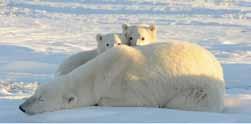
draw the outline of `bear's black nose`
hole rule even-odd
[[[19,106],[19,109],[23,112],[25,113],[26,111],[21,107],[23,106]]]
[[[132,45],[130,41],[128,42],[128,46],[131,46]]]

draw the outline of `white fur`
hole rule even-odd
[[[126,39],[122,41],[124,45],[125,44],[126,44],[130,46],[142,45],[146,45],[154,43],[157,41],[157,29],[156,25],[146,25],[148,24],[133,25],[131,26],[127,24],[123,24],[122,26],[122,30],[123,30],[122,34],[125,38]]]
[[[58,69],[56,70],[55,77],[56,77],[67,74],[76,68],[86,63],[90,60],[96,57],[97,55],[102,53],[108,49],[113,48],[111,47],[117,46],[121,44],[126,44],[131,46],[142,45],[147,45],[156,42],[157,36],[156,37],[157,30],[155,25],[151,25],[143,24],[130,26],[126,24],[122,24],[123,33],[122,34],[116,33],[104,34],[106,35],[97,34],[96,38],[97,44],[97,49],[95,50],[85,51],[74,54],[66,59],[65,59],[63,63],[59,65]],[[134,37],[132,41],[129,40],[130,37]],[[142,41],[141,37],[144,37],[144,40]],[[107,47],[106,44],[110,44]]]
[[[97,49],[98,53],[102,53],[107,50],[113,47],[114,47],[118,46],[122,44],[123,36],[122,38],[121,34],[117,33],[118,34],[112,33],[108,34],[102,35],[101,34],[97,34],[96,38],[97,44]]]
[[[67,74],[76,68],[86,63],[90,60],[94,58],[99,54],[100,54],[109,49],[113,47],[115,47],[121,44],[122,44],[122,40],[125,39],[120,35],[122,34],[109,33],[111,34],[100,35],[102,34],[97,34],[96,38],[97,44],[97,49],[93,50],[80,52],[76,54],[74,54],[68,58],[61,64],[60,65],[55,74],[55,77]],[[109,46],[106,45],[109,44]]]
[[[61,76],[67,74],[76,68],[82,65],[83,64],[87,63],[88,61],[96,57],[97,55],[98,54],[96,49],[88,51],[83,51],[72,55],[63,61],[63,63],[61,63],[56,71],[55,76],[56,77]]]
[[[163,107],[187,110],[204,111],[221,112],[223,109],[223,98],[225,91],[225,85],[223,77],[223,73],[221,65],[211,53],[205,49],[197,45],[185,42],[170,42],[144,46],[130,47],[124,45],[108,50],[85,64],[77,68],[68,74],[57,78],[44,86],[38,89],[34,95],[20,106],[28,112],[26,113],[33,114],[48,111],[53,111],[61,109],[72,108],[84,106],[91,106],[95,104],[102,106],[138,106]],[[44,101],[39,103],[39,96]],[[74,100],[70,100],[70,98],[74,98]]]

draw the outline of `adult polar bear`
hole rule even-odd
[[[101,106],[136,106],[163,107],[187,110],[204,111],[221,112],[223,109],[223,99],[225,91],[225,86],[222,69],[221,65],[211,53],[205,49],[197,45],[185,42],[168,42],[170,43],[149,44],[151,45],[132,47],[122,45],[118,47],[110,49],[83,65],[75,69],[68,74],[58,77],[49,83],[40,87],[33,96],[25,101],[20,107],[21,110],[29,114],[34,114],[49,111],[72,108],[96,105],[97,104]]]

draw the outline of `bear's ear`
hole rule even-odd
[[[156,27],[157,28],[155,24],[151,24],[149,27],[151,31],[156,31]]]
[[[98,41],[102,41],[102,35],[101,34],[97,34],[96,37],[97,42]]]
[[[125,23],[126,24],[122,24],[122,30],[125,31],[128,29],[129,25]]]
[[[74,95],[67,95],[63,97],[65,102],[65,103],[70,104],[75,103],[77,101],[77,97]]]

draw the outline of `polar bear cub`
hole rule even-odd
[[[147,45],[153,43],[157,41],[157,29],[156,25],[153,24],[151,25],[144,24],[136,25],[129,26],[128,24],[123,24],[122,27],[122,35],[125,37],[124,44],[126,44],[130,46],[143,45]]]
[[[97,45],[97,49],[86,51],[80,52],[73,55],[67,58],[63,63],[59,65],[59,67],[56,72],[55,75],[55,77],[60,76],[67,74],[76,68],[86,63],[90,60],[94,58],[99,54],[100,54],[113,47],[116,46],[120,45],[122,42],[123,38],[121,34],[111,33],[109,34],[103,34],[105,35],[97,34],[96,37]]]
[[[123,41],[122,35],[118,33],[109,33],[111,34],[100,35],[102,34],[97,34],[96,37],[97,45],[97,49],[98,53],[102,53],[107,50],[113,47],[114,47],[118,46],[122,44],[122,39]]]

